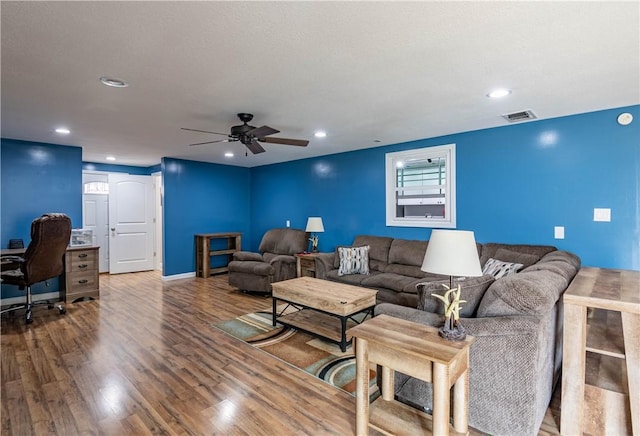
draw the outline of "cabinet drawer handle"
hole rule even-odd
[[[77,256],[80,258],[84,258],[88,257],[88,254],[84,253],[80,254]]]
[[[86,264],[81,264],[77,266],[79,267],[77,268],[83,269],[88,267],[88,265]]]
[[[81,281],[80,279],[78,283],[80,284],[84,284],[88,283],[88,280],[86,279],[82,279]]]

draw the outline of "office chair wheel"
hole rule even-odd
[[[30,324],[33,323],[32,314],[32,313],[29,309],[25,314],[25,322],[26,324]]]
[[[59,306],[58,309],[60,315],[62,315],[66,313],[66,308],[62,306]]]

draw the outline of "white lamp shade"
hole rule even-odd
[[[306,232],[324,232],[324,228],[323,224],[322,219],[321,217],[309,217],[307,223],[306,228]]]
[[[482,275],[474,234],[472,231],[454,230],[433,230],[426,251],[422,267],[422,271],[438,274],[459,277],[465,276],[469,277]]]

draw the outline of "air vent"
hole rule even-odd
[[[537,117],[531,110],[524,110],[526,111],[521,111],[508,114],[502,115],[507,121],[512,122],[516,122],[534,119],[538,118]]]

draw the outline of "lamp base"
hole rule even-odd
[[[439,336],[447,340],[452,341],[463,341],[466,337],[466,332],[464,327],[459,322],[452,328],[448,327],[448,323],[445,321],[445,325],[441,327],[438,331],[439,332]]]

